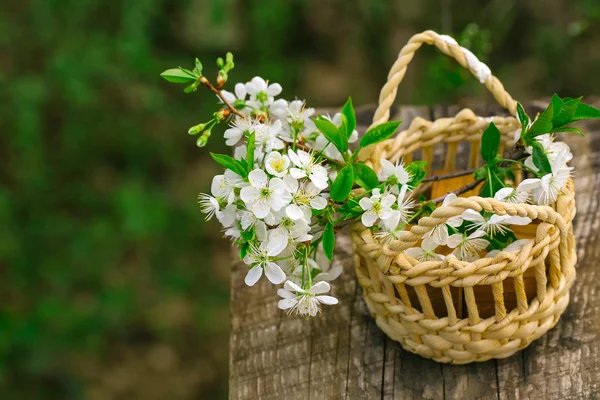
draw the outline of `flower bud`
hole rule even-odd
[[[226,73],[222,70],[220,70],[217,76],[216,83],[217,88],[222,88],[225,84],[227,80],[228,77]]]
[[[207,131],[206,131],[197,139],[196,143],[198,147],[202,147],[206,146],[211,134],[211,131],[209,130]]]
[[[206,128],[206,124],[202,123],[192,127],[188,130],[188,134],[193,135],[195,135],[201,133]]]

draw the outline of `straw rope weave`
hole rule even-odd
[[[355,250],[355,265],[358,280],[364,291],[364,298],[379,327],[391,338],[399,342],[407,350],[439,362],[466,363],[510,356],[542,335],[555,325],[569,301],[569,289],[574,281],[576,256],[572,222],[575,215],[574,184],[570,180],[567,187],[552,206],[504,203],[493,199],[477,197],[458,198],[445,207],[439,207],[428,217],[421,218],[418,224],[400,233],[397,239],[384,243],[360,223],[353,225],[351,234]],[[418,246],[427,233],[453,216],[461,215],[467,209],[492,212],[502,215],[530,217],[537,226],[535,236],[518,252],[501,252],[493,258],[481,258],[473,262],[464,262],[449,254],[444,261],[421,262],[403,253],[407,248]],[[431,166],[434,145],[447,145],[445,169],[454,170],[459,141],[470,143],[469,167],[478,167],[481,134],[491,119],[478,117],[470,110],[465,108],[452,118],[444,118],[431,122],[417,117],[407,130],[400,132],[396,137],[366,149],[359,156],[377,170],[381,158],[395,162],[402,158],[407,163],[412,161],[413,153],[421,149],[423,158]],[[516,103],[498,80],[471,52],[459,46],[452,38],[427,31],[412,37],[400,53],[381,92],[379,104],[372,125],[386,122],[399,85],[416,50],[424,43],[434,45],[468,69],[489,89],[499,103],[514,116]],[[502,134],[502,147],[513,146],[513,132],[521,126],[514,117],[493,117],[494,122]],[[489,307],[493,312],[487,317],[480,313]],[[508,307],[510,295],[514,299],[512,308]]]

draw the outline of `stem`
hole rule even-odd
[[[481,182],[485,181],[485,179],[479,179],[452,192],[447,193],[447,194],[437,198],[430,200],[435,203],[439,203],[444,201],[444,200],[448,194],[452,193],[458,196],[471,190],[477,187]]]
[[[531,173],[535,175],[536,177],[539,176],[539,173],[526,166],[525,164],[521,162],[516,160],[506,159],[502,159],[501,162],[505,163],[509,163],[518,164],[521,168],[521,169]]]
[[[438,175],[431,176],[423,179],[422,182],[430,182],[443,180],[450,179],[458,177],[466,176],[472,174],[475,170],[474,168],[468,170],[460,171],[446,174]]]
[[[488,165],[487,168],[488,175],[488,179],[487,183],[490,191],[490,197],[493,197],[494,194],[492,180],[491,173],[491,171]]]
[[[228,102],[222,94],[221,90],[214,87],[208,79],[201,77],[200,81],[203,85],[207,87],[218,96],[227,108],[234,114],[242,118],[246,118],[246,116],[236,109],[232,104]]]

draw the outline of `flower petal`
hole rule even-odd
[[[362,222],[365,227],[370,227],[374,224],[378,217],[378,214],[374,212],[368,211],[362,214],[361,220]]]
[[[255,169],[249,173],[248,178],[251,185],[255,188],[259,189],[267,186],[268,178],[266,174],[263,170],[259,169]]]
[[[480,223],[486,222],[484,218],[480,213],[475,211],[471,209],[467,209],[461,214],[462,218],[468,221],[477,222],[482,222]]]
[[[270,257],[274,257],[278,255],[288,246],[289,238],[286,230],[282,228],[277,228],[269,232],[267,244],[267,252]]]
[[[297,296],[285,289],[278,289],[277,292],[277,294],[281,297],[285,299],[289,299],[294,298]]]
[[[373,205],[373,201],[371,199],[367,198],[361,198],[359,202],[360,207],[364,210],[367,211],[371,209]]]
[[[424,252],[422,248],[418,247],[413,247],[405,250],[404,251],[405,254],[415,259],[418,259],[423,253]]]
[[[260,200],[253,203],[250,207],[250,208],[257,218],[265,218],[269,213],[271,208],[269,203],[265,200],[264,199],[260,199]]]
[[[517,225],[527,225],[531,223],[532,222],[531,218],[527,217],[515,216],[513,216],[506,219],[506,222],[510,224]]]
[[[276,83],[269,85],[267,90],[266,93],[271,96],[275,96],[279,95],[282,91],[282,88],[280,84]]]
[[[262,275],[263,270],[261,266],[260,265],[256,265],[248,271],[247,276],[246,274],[245,281],[246,285],[251,286],[253,286],[259,279]]]
[[[271,283],[276,284],[280,284],[286,280],[286,275],[279,265],[274,262],[267,262],[265,268],[265,274]]]
[[[329,292],[331,288],[329,284],[325,281],[321,281],[316,283],[309,289],[309,293],[316,294],[320,294]]]
[[[317,210],[321,210],[325,208],[327,205],[327,201],[324,197],[320,196],[315,196],[317,197],[312,198],[310,202],[311,207]]]
[[[458,233],[457,233],[448,237],[448,239],[446,245],[450,248],[455,248],[461,244],[463,240],[463,235]]]
[[[334,305],[339,303],[338,299],[332,296],[322,295],[314,297],[320,302],[320,303],[328,305]]]
[[[293,291],[297,293],[304,293],[305,291],[299,286],[293,282],[289,280],[285,282],[284,287],[286,289],[290,291]]]
[[[430,237],[423,239],[421,246],[422,249],[428,252],[430,252],[434,250],[438,247],[437,243]]]
[[[242,188],[240,192],[240,197],[244,203],[249,204],[256,202],[259,198],[260,197],[260,193],[258,189],[252,186],[247,186],[243,188]]]
[[[278,308],[284,310],[294,307],[298,302],[295,298],[287,298],[280,300],[278,303]]]

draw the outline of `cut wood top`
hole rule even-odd
[[[317,318],[305,319],[288,315],[277,308],[276,288],[266,280],[261,280],[252,288],[243,284],[247,268],[234,253],[231,288],[230,399],[512,399],[588,399],[600,395],[600,266],[597,261],[600,257],[600,151],[600,121],[580,125],[586,136],[570,135],[564,139],[571,147],[574,157],[577,215],[575,222],[578,261],[576,282],[571,290],[570,304],[556,327],[524,350],[507,359],[458,366],[439,364],[402,350],[399,344],[386,337],[375,324],[367,309],[354,273],[351,242],[347,233],[339,234],[334,262],[344,267],[343,275],[333,283],[333,293],[341,302],[336,306],[326,306]],[[402,119],[404,128],[416,116],[432,119],[456,115],[460,107],[416,107],[404,106],[392,108],[393,119]],[[375,107],[365,107],[357,110],[358,127],[364,131],[370,122]],[[480,116],[501,115],[499,107],[471,107]],[[548,102],[538,101],[529,105],[528,112],[532,116]],[[600,107],[600,101],[587,102]]]

